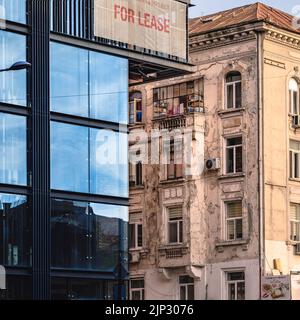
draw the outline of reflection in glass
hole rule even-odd
[[[12,115],[10,114],[0,113],[0,183],[12,184],[19,185],[27,185],[27,167],[26,136],[26,117]]]
[[[31,265],[31,232],[32,228],[31,223],[31,218],[29,214],[28,205],[26,196],[7,194],[1,193],[0,197],[0,264],[7,266],[27,266]]]
[[[91,223],[91,233],[92,237],[91,243],[92,269],[108,270],[113,271],[116,266],[117,266],[119,257],[119,250],[127,251],[127,239],[124,239],[124,233],[123,226],[128,220],[128,211],[127,207],[94,203],[90,203]]]
[[[0,0],[0,19],[12,21],[26,24],[26,0]]]
[[[51,74],[50,87],[51,111],[54,111],[69,114],[88,117],[88,51],[78,48],[66,45],[64,45],[52,42],[50,46],[51,53]]]
[[[127,123],[128,107],[128,63],[127,59],[90,51],[53,42],[51,44],[51,111],[87,117],[114,122]]]
[[[125,59],[90,51],[90,83],[91,105],[91,118],[93,118],[115,122],[127,123],[128,97],[128,61]]]
[[[119,261],[119,257],[121,257],[124,268],[127,269],[127,261],[125,261],[126,256],[124,254],[127,250],[126,226],[128,221],[128,208],[123,206],[92,203],[53,199],[51,208],[52,212],[51,216],[52,236],[52,266],[60,268],[83,269],[92,270],[107,271],[111,272],[115,270]]]
[[[26,97],[26,70],[19,70],[17,71],[6,71],[0,73],[0,102],[19,105],[24,106],[27,104]],[[0,30],[0,45],[1,49],[0,62],[0,69],[5,69],[9,67],[16,62],[21,61],[26,61],[26,37],[18,34]]]
[[[52,200],[51,207],[51,217],[52,239],[52,266],[55,267],[81,269],[86,268],[89,261],[88,246],[88,207],[87,203],[81,202],[58,200]]]
[[[91,158],[90,169],[91,189],[91,193],[124,197],[128,197],[128,175],[127,134],[119,133],[113,131],[94,129],[90,129]]]
[[[89,189],[88,186],[88,129],[87,127],[72,125],[56,122],[51,122],[51,188],[53,189],[87,193]]]

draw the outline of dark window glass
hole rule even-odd
[[[234,172],[234,160],[233,162],[234,156],[234,149],[227,149],[226,154],[226,171],[227,173],[231,173]]]
[[[4,113],[0,113],[0,183],[12,184],[17,185],[27,185],[27,156],[26,131],[26,118],[21,116],[17,116],[9,114]]]
[[[93,118],[115,122],[127,123],[128,107],[128,63],[126,59],[90,51],[90,95],[91,99],[90,116]]]
[[[56,122],[51,122],[51,188],[61,190],[80,192],[89,192],[89,187],[88,172],[89,168],[88,155],[88,128],[86,127],[72,125]]]
[[[52,286],[51,291],[53,300],[114,300],[114,292],[118,284],[115,281],[103,280],[81,279],[67,278],[52,278]]]
[[[0,290],[0,300],[31,300],[32,298],[32,278],[28,276],[7,276],[6,283],[6,290]]]
[[[27,106],[26,89],[26,70],[12,71],[14,72],[5,71],[0,73],[0,102],[18,105],[23,106]],[[0,30],[0,45],[1,49],[0,62],[0,69],[5,69],[9,67],[16,62],[21,61],[26,61],[26,37],[18,34]]]
[[[241,86],[241,82],[237,82],[239,83],[236,83],[235,88],[235,108],[240,108],[242,107],[242,103]]]
[[[135,233],[136,225],[134,224],[129,224],[129,247],[131,248],[135,248],[136,238],[136,231]]]
[[[298,91],[293,91],[293,112],[294,114],[298,114]]]
[[[226,94],[227,98],[226,105],[227,109],[236,108],[241,108],[242,104],[242,93],[241,74],[238,72],[230,72],[226,77]]]
[[[170,222],[169,225],[169,243],[178,243],[178,237],[179,239],[178,230],[178,226],[177,222]]]
[[[233,87],[234,89],[233,85],[228,85],[227,88],[227,107],[228,109],[233,108],[234,104],[233,97]]]
[[[127,134],[106,130],[90,129],[90,191],[91,193],[116,196],[124,197],[128,197],[128,149]]]
[[[0,198],[0,264],[11,267],[27,266],[31,266],[32,238],[32,221],[26,196],[7,194],[1,193]]]
[[[88,204],[83,202],[78,202],[59,200],[52,200],[51,211],[52,244],[52,266],[55,267],[80,269],[87,268],[89,262],[88,241],[89,234],[88,221]]]
[[[50,80],[51,88],[51,110],[57,112],[88,117],[88,51],[86,50],[66,45],[55,43],[51,43],[50,47],[51,49],[51,82]]]
[[[142,247],[143,245],[143,235],[142,228],[142,224],[140,224],[137,226],[137,230],[138,236],[137,243],[138,247]]]
[[[137,186],[141,186],[143,184],[142,181],[142,163],[140,162],[139,161],[136,165],[136,184]]]
[[[26,0],[0,0],[0,19],[12,21],[26,24]]]
[[[241,81],[241,76],[240,72],[235,71],[228,73],[228,75],[226,77],[226,82],[232,82]]]
[[[235,137],[237,138],[233,138],[227,139],[226,144],[226,173],[234,173],[241,172],[243,171],[243,167],[242,146],[242,137]]]
[[[111,205],[52,199],[52,216],[51,220],[52,232],[52,266],[60,268],[81,269],[90,269],[102,271],[113,271],[117,266],[120,249],[127,251],[126,243],[127,239],[123,236],[126,234],[125,224],[127,224],[128,216],[127,207]]]
[[[57,112],[87,117],[114,122],[127,123],[128,107],[128,61],[125,59],[57,43],[52,42],[51,45],[51,110]]]
[[[300,177],[299,172],[299,153],[294,153],[294,178],[298,178]]]

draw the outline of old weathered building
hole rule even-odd
[[[300,77],[300,34],[296,20],[290,15],[260,3],[246,6],[190,20],[190,62],[195,65],[195,73],[184,77],[156,82],[143,86],[132,87],[130,102],[131,137],[130,150],[138,160],[131,165],[130,214],[130,294],[133,299],[260,299],[260,275],[300,273],[300,97],[299,93]],[[164,149],[169,151],[168,162],[163,161]],[[293,298],[299,298],[294,285]],[[168,133],[171,137],[166,144],[164,138]],[[185,139],[180,144],[183,130]],[[138,157],[146,152],[146,158]]]

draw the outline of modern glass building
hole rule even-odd
[[[186,73],[190,70],[186,60],[148,49],[95,36],[95,4],[93,0],[0,0],[0,208],[0,265],[5,266],[7,274],[7,289],[0,292],[1,299],[127,299],[128,261],[127,245],[128,199],[128,162],[127,133],[128,111],[128,86],[132,83],[151,81]],[[32,68],[17,70],[7,70],[13,63],[27,60]],[[155,79],[149,77],[150,73],[156,73]]]

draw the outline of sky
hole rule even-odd
[[[190,9],[190,17],[195,17],[203,15],[207,15],[213,13],[240,6],[246,5],[248,4],[257,2],[258,1],[244,0],[192,0],[192,3],[197,6]],[[300,16],[300,0],[261,0],[261,2],[279,9],[291,14]],[[292,12],[294,7],[294,11],[295,9],[296,14]]]

